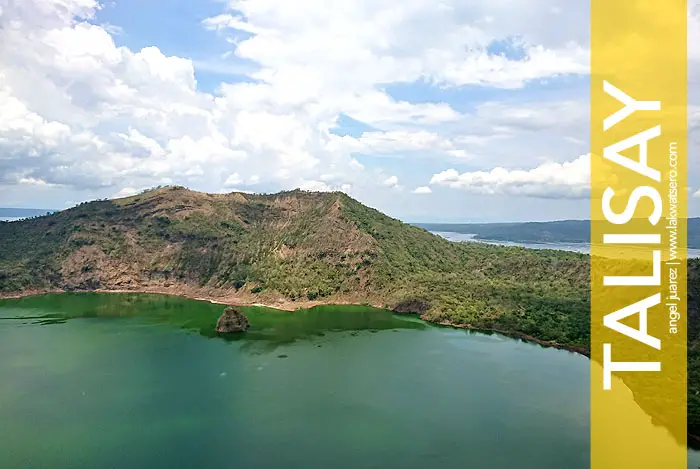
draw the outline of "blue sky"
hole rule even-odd
[[[146,1],[28,0],[5,8],[0,15],[0,83],[3,116],[0,121],[0,202],[1,206],[63,208],[85,200],[127,195],[158,184],[179,184],[207,192],[251,191],[270,192],[285,189],[340,190],[393,216],[409,221],[510,221],[588,217],[588,4],[561,0],[409,0],[352,0],[340,3],[317,0]],[[691,185],[697,170],[691,163]]]

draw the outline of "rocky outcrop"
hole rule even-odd
[[[406,299],[398,303],[393,309],[394,312],[399,313],[408,314],[412,313],[421,315],[425,314],[429,310],[431,306],[429,302],[423,299],[419,298],[409,298],[411,299]]]
[[[248,318],[239,310],[233,307],[228,307],[217,321],[216,332],[221,333],[227,333],[242,332],[247,330],[249,326]]]

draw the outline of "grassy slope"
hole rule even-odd
[[[229,291],[262,303],[277,299],[363,302],[391,308],[419,298],[430,306],[422,316],[429,320],[530,335],[538,339],[572,347],[589,346],[589,259],[586,255],[556,251],[539,251],[472,243],[452,243],[426,231],[388,217],[340,193],[306,193],[298,191],[270,195],[204,194],[180,188],[164,188],[129,198],[88,203],[60,213],[21,222],[0,223],[0,293],[52,288],[75,289],[136,289],[153,286],[195,287]],[[694,393],[700,386],[700,333],[698,311],[700,267],[693,262],[690,269],[690,426],[700,434],[700,401]]]

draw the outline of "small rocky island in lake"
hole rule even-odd
[[[233,307],[228,307],[217,321],[216,332],[221,333],[245,332],[249,326],[248,318],[239,310]]]

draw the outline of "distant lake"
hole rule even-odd
[[[475,234],[471,234],[452,232],[433,231],[433,233],[443,237],[448,240],[457,242],[468,241],[507,246],[516,246],[534,249],[547,249],[560,250],[590,254],[590,243],[522,243],[516,242],[481,239],[477,239]],[[693,258],[700,257],[700,249],[688,249],[688,257]]]
[[[587,469],[589,465],[589,360],[582,356],[503,337],[434,326],[417,319],[367,307],[333,306],[286,312],[262,308],[245,308],[251,323],[249,331],[228,341],[214,334],[214,323],[224,307],[165,295],[89,294],[48,295],[0,302],[0,468],[98,468],[239,467],[249,469],[301,468],[504,469]]]
[[[56,211],[56,210],[39,209],[27,208],[16,208],[0,207],[0,221],[5,220],[13,220],[32,217],[42,216]]]

